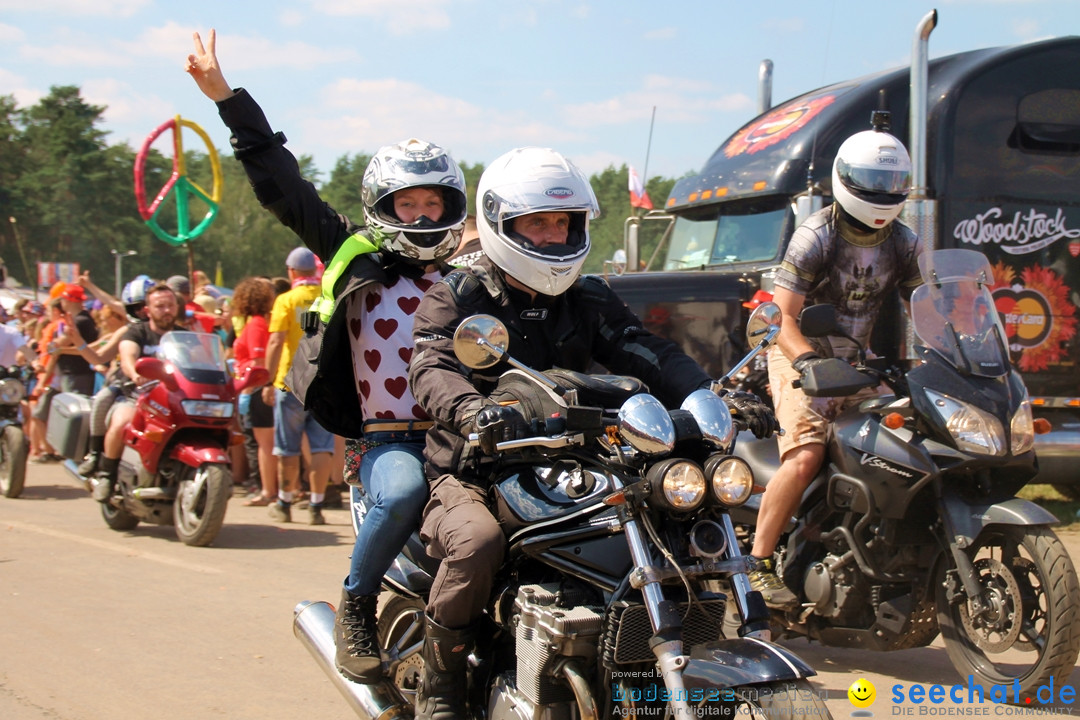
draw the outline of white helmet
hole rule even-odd
[[[499,268],[518,281],[538,293],[554,296],[565,292],[575,281],[590,249],[588,221],[599,216],[599,206],[587,177],[571,162],[553,149],[526,147],[513,150],[499,157],[482,174],[477,187],[477,226],[483,251]],[[513,218],[540,212],[567,212],[571,218],[567,244],[538,248],[510,228]]]
[[[464,176],[458,164],[439,146],[417,139],[410,139],[394,145],[383,147],[371,158],[363,177],[362,198],[367,225],[376,244],[391,252],[415,261],[426,262],[446,259],[456,250],[461,238],[467,213],[467,200]],[[423,216],[413,223],[405,224],[395,215],[392,196],[397,191],[417,187],[440,188],[445,208],[441,218],[437,222]]]
[[[869,130],[853,135],[843,142],[838,151],[832,167],[832,188],[835,199],[847,213],[863,224],[873,229],[885,227],[898,216],[911,188],[911,160],[902,143],[888,132]]]

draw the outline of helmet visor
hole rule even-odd
[[[542,242],[537,238],[530,239],[531,232],[518,227],[531,215],[540,213],[530,213],[503,220],[505,236],[515,243],[522,250],[531,255],[544,258],[565,258],[574,256],[588,247],[588,211],[540,211],[544,214],[550,213],[565,214],[569,220],[566,229],[565,242],[550,242],[552,235],[558,237],[558,233],[551,233],[544,235],[548,242]]]
[[[837,175],[848,190],[861,199],[874,204],[893,205],[903,201],[911,190],[911,176],[909,170],[885,167],[869,167],[851,164],[838,157],[836,164]]]

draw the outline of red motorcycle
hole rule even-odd
[[[120,531],[131,530],[141,521],[160,525],[175,524],[178,538],[187,545],[209,546],[221,528],[233,487],[228,450],[233,434],[231,428],[236,410],[235,396],[243,389],[267,384],[270,375],[265,368],[251,368],[241,377],[233,380],[226,365],[222,343],[216,335],[175,330],[163,336],[156,357],[139,358],[135,372],[151,381],[138,388],[135,415],[125,431],[124,447],[113,497],[102,505],[103,518],[110,528]],[[66,469],[89,487],[89,479],[78,474],[76,461],[84,456],[90,409],[87,397],[63,393],[55,398],[49,422],[69,422],[65,436],[70,441],[62,443]]]

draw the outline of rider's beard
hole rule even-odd
[[[166,312],[161,314],[156,317],[151,317],[154,325],[160,329],[166,329],[170,328],[174,325],[176,314]]]

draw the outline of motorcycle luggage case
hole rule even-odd
[[[78,460],[83,458],[87,450],[90,421],[91,399],[80,394],[72,393],[59,393],[52,398],[47,424],[46,439],[56,452],[65,458]]]

